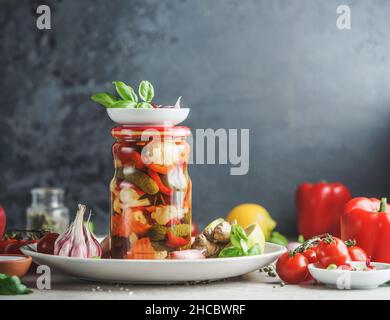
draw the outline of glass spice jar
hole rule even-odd
[[[190,133],[189,127],[138,127],[120,126],[112,129],[112,135],[116,140],[112,147],[114,161],[115,173],[110,185],[111,199],[110,251],[112,258],[127,259],[164,259],[168,257],[170,251],[180,250],[189,248],[191,243],[191,182],[188,172],[188,163],[190,151],[190,147],[186,140]]]
[[[61,233],[65,231],[69,224],[69,210],[64,204],[64,190],[59,188],[35,188],[31,190],[32,198],[32,203],[27,209],[27,229],[43,229],[52,232]]]

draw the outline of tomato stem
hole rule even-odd
[[[354,239],[351,239],[347,240],[344,242],[348,248],[349,247],[356,246],[356,240]]]
[[[378,212],[386,212],[387,202],[387,198],[383,197],[382,199],[381,197],[380,203],[380,207]]]

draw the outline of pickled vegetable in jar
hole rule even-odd
[[[115,172],[110,184],[111,198],[110,250],[112,258],[127,259],[166,259],[170,251],[175,251],[189,248],[191,244],[191,182],[188,172],[188,163],[190,151],[190,147],[186,140],[190,133],[189,127],[138,127],[120,126],[112,129],[112,135],[116,140],[112,148]]]

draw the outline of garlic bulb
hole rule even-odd
[[[89,229],[84,223],[84,215],[86,210],[86,206],[79,204],[77,213],[75,219],[67,230],[58,237],[55,243],[54,250],[54,255],[67,256],[71,257],[86,258],[101,256],[102,252],[101,246]]]

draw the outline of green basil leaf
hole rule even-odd
[[[248,238],[246,234],[244,229],[239,225],[237,224],[233,224],[232,226],[231,233],[235,235],[241,239],[245,240],[246,242],[248,239]]]
[[[240,244],[243,252],[246,256],[248,253],[248,247],[246,241],[244,239],[240,239]]]
[[[298,237],[298,238],[297,242],[302,243],[306,242],[305,241],[305,240],[302,234],[301,233]]]
[[[0,274],[0,295],[10,295],[27,294],[32,292],[33,291],[29,289],[24,285],[22,284],[20,280],[17,276],[13,276],[11,277],[5,274]]]
[[[234,247],[239,248],[237,249],[241,249],[241,244],[240,240],[242,240],[235,234],[231,233],[230,240],[230,241]]]
[[[224,257],[235,257],[242,256],[244,255],[241,249],[234,247],[226,247],[228,248],[224,248],[219,254],[219,257],[223,258]]]
[[[123,100],[126,100],[131,101],[136,103],[138,102],[138,98],[132,87],[129,86],[123,82],[119,81],[114,81],[112,82],[115,86],[118,94]]]
[[[261,254],[261,249],[259,245],[260,244],[256,244],[252,246],[248,251],[248,255],[257,255]]]
[[[272,232],[270,237],[269,242],[277,244],[284,246],[287,246],[288,244],[288,239],[280,233],[275,231],[273,232]]]
[[[146,102],[139,102],[136,107],[136,108],[141,109],[150,109],[154,107],[150,104],[151,103]]]
[[[139,86],[139,95],[143,101],[144,100],[146,102],[151,102],[154,96],[154,89],[151,83],[145,80],[142,80]]]
[[[126,100],[120,100],[116,102],[110,107],[113,108],[136,108],[137,104],[134,102]]]
[[[109,93],[98,93],[93,95],[92,94],[91,98],[93,101],[98,103],[102,105],[107,108],[110,108],[117,100],[118,102],[118,98],[113,95]]]

